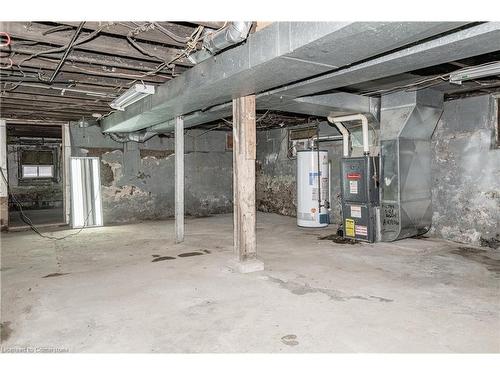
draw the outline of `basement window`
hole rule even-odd
[[[42,150],[28,148],[20,150],[19,171],[22,180],[32,181],[36,179],[44,180],[54,179],[57,173],[55,161],[56,157],[56,150]]]
[[[54,174],[53,165],[22,165],[22,179],[41,178],[53,178]]]

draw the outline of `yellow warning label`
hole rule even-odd
[[[355,237],[355,221],[351,219],[346,219],[345,222],[345,228],[346,236],[353,237]]]

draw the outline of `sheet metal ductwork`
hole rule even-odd
[[[240,21],[238,22],[231,22],[225,27],[219,30],[209,34],[204,38],[203,47],[208,50],[211,54],[215,54],[231,46],[239,43],[244,41],[247,37],[253,22],[244,22]]]
[[[431,197],[431,137],[443,110],[443,93],[432,90],[422,90],[411,92],[400,92],[382,96],[381,101],[381,120],[380,124],[381,154],[381,241],[392,241],[422,234],[429,230],[432,220]]]

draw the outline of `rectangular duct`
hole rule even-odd
[[[185,115],[199,110],[204,111],[214,106],[229,102],[234,98],[258,93],[342,68],[358,62],[449,31],[467,24],[463,22],[275,22],[264,29],[250,35],[245,43],[223,52],[198,64],[174,79],[157,87],[156,93],[130,106],[123,112],[116,112],[101,120],[101,126],[105,132],[132,132],[164,123],[180,115]]]
[[[381,241],[392,241],[425,233],[430,229],[432,218],[431,195],[431,159],[430,140],[443,109],[443,93],[432,90],[422,90],[411,92],[399,92],[382,96],[381,101],[381,117],[380,128],[381,150]]]

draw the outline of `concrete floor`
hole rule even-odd
[[[17,347],[44,347],[66,349],[72,352],[500,352],[500,255],[498,251],[472,248],[436,239],[409,239],[393,243],[343,245],[327,240],[318,240],[318,236],[332,233],[335,229],[309,230],[296,228],[294,219],[270,214],[258,214],[258,249],[266,267],[265,271],[249,274],[234,273],[226,266],[232,255],[232,215],[187,220],[186,242],[173,245],[173,221],[146,222],[139,224],[90,229],[62,241],[49,241],[29,232],[2,234],[1,308],[3,327],[3,349]],[[200,252],[195,256],[178,256],[189,252]],[[59,231],[58,236],[73,231]]]

